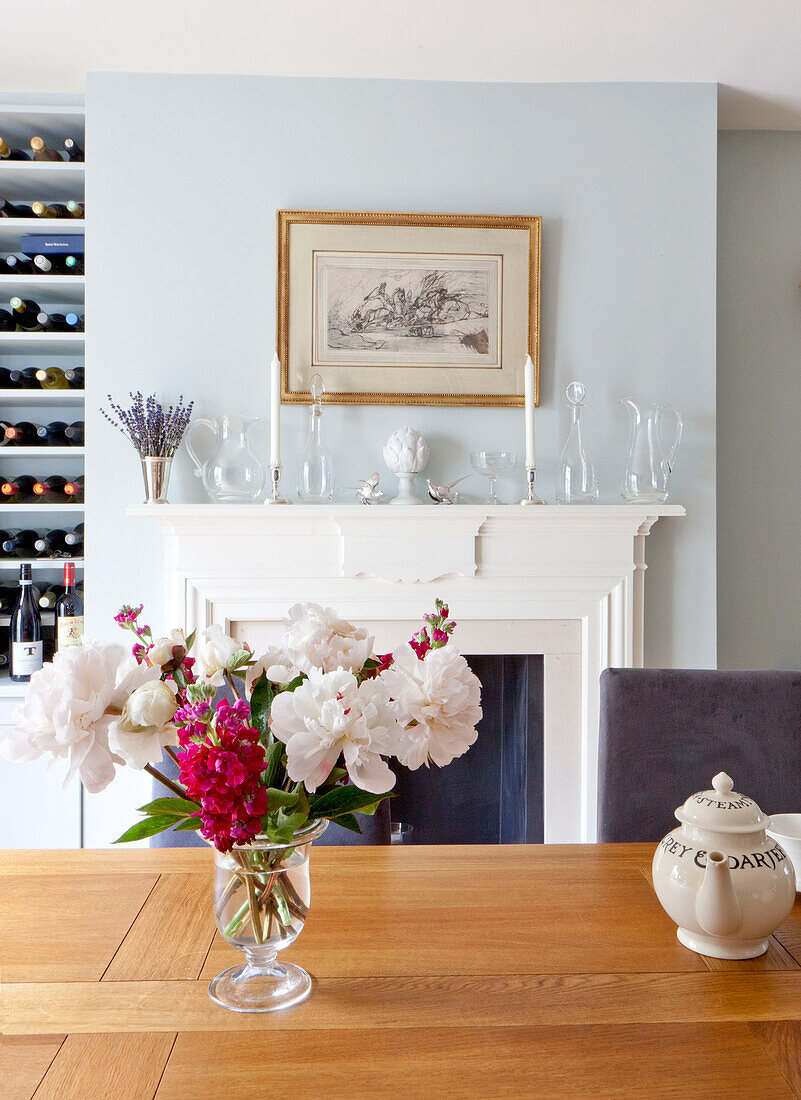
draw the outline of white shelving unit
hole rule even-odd
[[[53,97],[52,103],[0,102],[0,133],[12,148],[29,149],[30,138],[37,133],[53,148],[63,150],[63,138],[73,136],[84,146],[85,118],[83,105],[70,97]],[[73,199],[83,202],[85,194],[85,164],[64,162],[0,161],[0,195],[12,203],[63,202]],[[0,365],[15,368],[52,365],[66,368],[83,364],[84,333],[0,333]],[[0,274],[0,308],[7,308],[12,295],[34,299],[48,312],[84,311],[85,276]],[[31,420],[38,423],[83,420],[84,390],[31,390],[0,390],[0,421]],[[71,478],[83,470],[84,447],[9,447],[0,447],[0,479],[27,473],[40,477],[61,473]],[[0,525],[4,530],[71,528],[83,520],[84,504],[4,503],[0,497]],[[28,234],[84,236],[85,219],[4,218],[0,220],[0,257],[12,253],[22,255],[21,238]],[[64,559],[25,559],[0,557],[0,585],[13,585],[21,564],[28,561],[40,586],[60,583]],[[0,669],[0,726],[9,720],[11,706],[24,695],[25,686],[10,682],[6,669]],[[7,649],[7,619],[0,616],[0,650]],[[75,558],[76,570],[83,579],[83,558]],[[52,612],[42,615],[46,626],[53,619]],[[21,771],[14,773],[25,784]]]

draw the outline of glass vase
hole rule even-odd
[[[214,914],[218,930],[228,943],[245,953],[245,963],[221,971],[210,983],[209,994],[213,1001],[233,1011],[246,1012],[267,1012],[289,1007],[306,999],[311,991],[312,983],[309,974],[299,965],[277,961],[277,953],[291,945],[303,929],[310,905],[309,856],[312,842],[325,831],[328,821],[320,821],[296,835],[290,844],[276,845],[265,837],[256,838],[250,845],[236,846],[227,854],[214,850]]]

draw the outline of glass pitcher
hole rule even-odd
[[[667,499],[674,460],[682,437],[683,420],[679,411],[673,407],[650,404],[639,405],[631,398],[625,398],[619,403],[628,409],[630,416],[630,430],[628,460],[622,477],[621,492],[625,502],[638,503],[662,503]],[[664,435],[662,417],[667,413],[674,418],[673,432],[667,439]]]
[[[259,418],[226,414],[213,419],[203,418],[194,418],[186,435],[187,450],[195,466],[195,476],[201,478],[204,488],[212,501],[220,503],[246,503],[256,501],[264,486],[265,476],[264,466],[250,448],[249,438],[250,430]],[[211,431],[214,437],[211,451],[205,462],[200,459],[192,444],[191,440],[197,429],[201,426]]]

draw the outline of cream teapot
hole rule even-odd
[[[658,844],[652,867],[654,889],[664,909],[678,926],[677,935],[682,944],[703,955],[729,960],[757,957],[767,951],[769,935],[782,923],[795,903],[795,870],[783,849],[765,834],[771,822],[752,799],[732,791],[733,780],[722,771],[713,778],[713,789],[693,794],[674,813],[680,824]]]

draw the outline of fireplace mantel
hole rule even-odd
[[[128,515],[153,519],[165,534],[166,621],[183,623],[189,631],[216,622],[260,645],[277,640],[283,615],[293,602],[311,600],[334,606],[341,615],[369,625],[382,652],[406,638],[437,595],[447,600],[459,624],[456,642],[464,653],[539,653],[545,657],[545,835],[548,842],[594,840],[597,775],[598,677],[606,666],[640,666],[643,662],[645,539],[657,518],[686,514],[680,505],[512,506],[425,506],[410,508],[376,505],[279,506],[202,504],[129,507]]]

